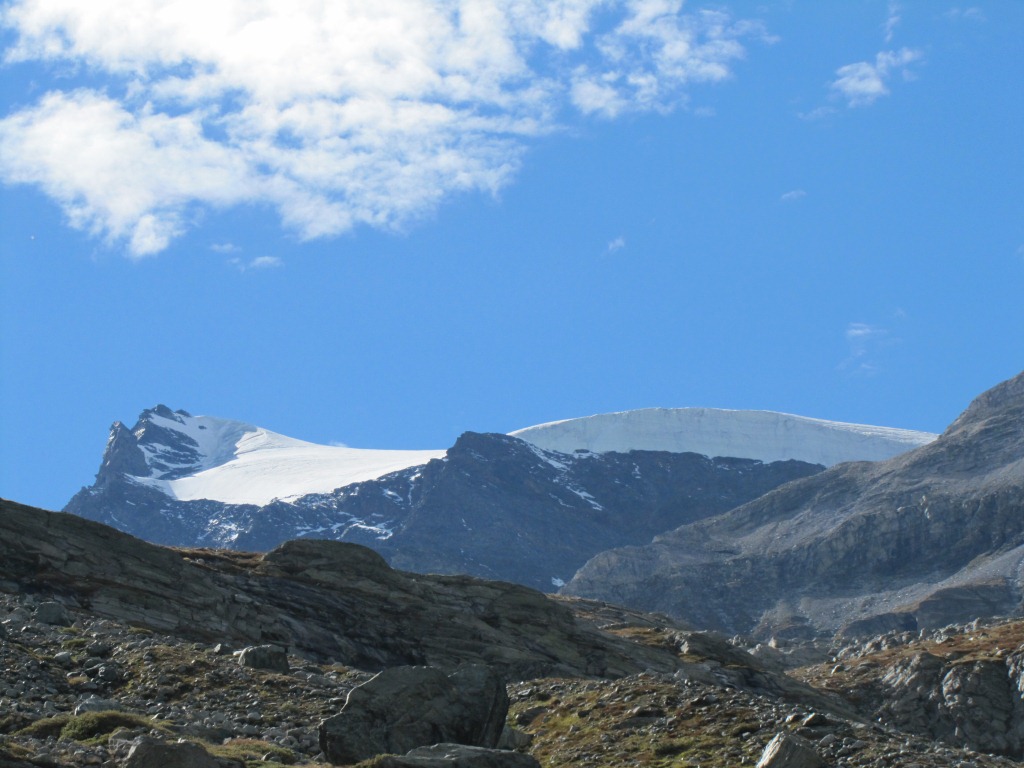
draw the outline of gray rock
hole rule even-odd
[[[34,613],[34,618],[41,623],[60,626],[67,626],[72,622],[65,608],[60,603],[54,602],[42,602],[36,609]]]
[[[525,751],[533,742],[533,735],[524,731],[505,725],[500,736],[497,744],[497,748],[503,750]]]
[[[825,764],[808,741],[797,735],[785,732],[779,732],[769,743],[765,748],[758,763],[756,768],[822,768]]]
[[[281,647],[270,645],[249,646],[239,653],[239,662],[242,666],[285,673],[289,672],[289,665],[286,652]]]
[[[512,751],[493,749],[457,744],[441,743],[412,750],[403,756],[386,756],[377,761],[374,768],[540,768],[539,762],[532,756]]]
[[[319,728],[320,746],[327,758],[334,763],[353,763],[381,754],[403,754],[415,748],[445,742],[492,748],[497,745],[507,715],[508,701],[504,683],[494,671],[480,665],[464,665],[449,676],[435,667],[398,667],[386,670],[350,692],[341,713],[323,721]]]
[[[148,737],[140,737],[134,743],[122,764],[122,768],[220,768],[220,764],[213,756],[200,746],[190,742],[167,743]]]
[[[92,695],[77,704],[74,710],[74,715],[78,715],[90,712],[113,711],[121,711],[123,708],[121,704],[114,700],[102,698]]]

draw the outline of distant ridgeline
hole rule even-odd
[[[95,484],[77,493],[65,510],[160,544],[268,550],[291,538],[322,538],[360,543],[376,549],[395,567],[421,572],[462,573],[517,582],[549,592],[563,585],[589,558],[611,547],[646,544],[657,534],[731,509],[788,482],[811,475],[838,461],[887,457],[934,439],[930,434],[821,421],[768,412],[697,409],[646,409],[545,424],[508,435],[465,433],[448,451],[386,451],[315,445],[243,423],[157,407],[143,412],[132,429],[115,422]]]

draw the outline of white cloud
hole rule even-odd
[[[281,266],[283,262],[280,258],[272,256],[261,256],[253,259],[248,265],[250,269],[262,269],[275,268]]]
[[[978,23],[987,21],[987,18],[982,9],[978,7],[972,6],[965,8],[953,7],[944,13],[945,18],[955,21],[961,19]]]
[[[802,189],[795,189],[785,193],[780,196],[780,201],[784,203],[793,202],[801,199],[807,195],[806,191]]]
[[[626,242],[625,237],[619,236],[609,242],[607,246],[606,252],[610,254],[618,251],[622,249],[626,246]]]
[[[801,112],[797,113],[799,118],[809,121],[823,119],[832,115],[836,114],[837,110],[833,107],[829,106],[820,106],[806,112]]]
[[[630,0],[625,3],[628,12],[612,30],[596,37],[596,49],[601,54],[596,64],[582,64],[573,71],[570,99],[582,113],[614,118],[624,111],[637,109],[664,111],[685,103],[685,86],[695,83],[720,81],[731,77],[731,63],[746,54],[739,39],[753,34],[768,42],[772,42],[759,25],[748,22],[735,22],[724,12],[705,10],[689,15],[681,14],[682,0]]]
[[[845,99],[850,107],[866,106],[873,103],[880,97],[889,94],[887,83],[895,74],[900,73],[905,77],[909,76],[908,65],[921,58],[921,51],[903,48],[898,51],[882,51],[877,54],[874,62],[858,62],[840,67],[836,72],[836,78],[831,84],[831,88]]]
[[[884,329],[861,322],[853,322],[846,327],[845,335],[849,349],[848,355],[839,366],[839,369],[861,375],[873,375],[879,371],[879,365],[870,357],[870,353],[876,341],[889,333]]]
[[[224,254],[237,252],[241,249],[233,243],[229,242],[224,242],[220,243],[215,243],[210,246],[210,249],[217,253]]]
[[[890,0],[888,7],[888,15],[884,27],[884,39],[887,44],[892,41],[896,27],[898,26],[901,20],[899,4]]]
[[[432,211],[451,193],[497,191],[517,173],[527,141],[556,129],[573,112],[609,118],[637,111],[667,111],[684,104],[691,85],[729,79],[732,65],[744,56],[744,37],[768,39],[760,27],[716,11],[683,12],[681,0],[378,0],[372,3],[325,3],[320,0],[269,0],[257,4],[184,0],[11,0],[0,12],[0,23],[12,34],[5,60],[41,62],[64,71],[71,67],[104,84],[94,89],[50,90],[35,103],[0,119],[0,178],[39,187],[63,207],[72,225],[126,246],[134,257],[160,252],[206,209],[268,203],[303,238],[331,236],[360,225],[391,229]]]
[[[243,272],[253,270],[263,270],[275,268],[282,266],[283,262],[279,257],[269,256],[260,256],[247,261],[240,258],[233,258],[228,262]]]
[[[899,343],[899,339],[893,337],[888,329],[862,322],[850,322],[845,329],[845,336],[848,347],[848,355],[838,366],[839,370],[857,375],[870,376],[877,374],[882,368],[877,358],[882,349]],[[894,315],[898,320],[901,316],[899,309]]]
[[[862,343],[866,340],[886,335],[888,332],[884,329],[861,322],[853,322],[848,325],[845,334],[847,339],[852,342]]]

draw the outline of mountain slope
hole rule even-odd
[[[611,600],[680,616],[699,625],[746,632],[761,626],[762,632],[832,632],[846,625],[847,633],[941,625],[965,616],[989,615],[1016,611],[1021,600],[1024,551],[1024,378],[1023,373],[981,395],[936,441],[884,462],[844,464],[786,486],[717,518],[687,525],[656,538],[649,546],[611,550],[594,557],[565,588],[568,593]]]

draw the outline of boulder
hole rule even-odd
[[[378,759],[374,764],[374,768],[540,768],[540,764],[534,757],[518,752],[457,744],[443,743],[414,749],[403,756],[389,755]]]
[[[503,750],[525,751],[533,743],[533,735],[524,731],[505,725],[499,738],[497,748]]]
[[[200,746],[189,742],[168,743],[144,736],[136,740],[122,764],[122,768],[220,768],[220,764],[213,756]]]
[[[277,646],[272,645],[249,646],[239,653],[239,663],[243,666],[256,669],[260,669],[284,673],[289,672],[289,664],[285,650]]]
[[[769,743],[765,748],[758,763],[756,768],[822,768],[825,764],[821,757],[817,754],[809,742],[801,737],[787,732],[779,732]]]
[[[101,698],[91,694],[89,697],[79,702],[74,708],[73,713],[76,716],[91,712],[114,711],[119,711],[123,710],[122,705],[117,701],[110,699]]]
[[[442,743],[451,743],[492,748],[498,744],[509,706],[504,681],[489,667],[471,664],[462,666],[450,675],[435,667],[417,666],[396,667],[385,670],[350,692],[340,713],[324,720],[319,727],[320,746],[328,760],[337,764],[355,763],[382,754],[404,754],[418,747]]]
[[[41,623],[60,626],[65,626],[70,625],[71,621],[64,606],[56,602],[44,602],[39,604],[34,613],[35,620]]]

